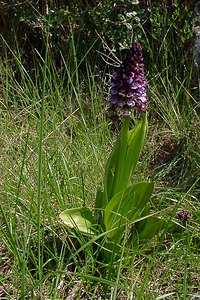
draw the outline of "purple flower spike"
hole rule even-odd
[[[140,43],[135,43],[129,51],[127,55],[120,66],[117,70],[113,75],[111,80],[110,99],[110,106],[115,115],[119,115],[130,116],[132,109],[137,108],[141,113],[146,111],[147,98],[146,89],[146,79],[144,73],[144,67],[142,61],[143,61],[142,50]]]

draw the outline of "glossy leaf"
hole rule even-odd
[[[129,182],[133,172],[134,172],[141,152],[144,146],[146,140],[148,128],[147,120],[147,116],[145,115],[141,122],[136,125],[133,129],[129,131],[128,138],[128,146],[125,160],[123,170],[123,175],[121,179],[121,180],[125,182]]]
[[[113,197],[107,205],[105,209],[104,216],[104,223],[105,227],[108,231],[113,228],[113,230],[108,233],[108,237],[112,239],[112,238],[117,237],[117,242],[122,238],[123,234],[126,224],[140,217],[142,212],[151,196],[153,191],[154,184],[146,182],[140,182],[123,190]]]
[[[96,232],[92,229],[92,225],[96,224],[95,223],[95,221],[90,210],[84,207],[85,208],[76,208],[68,209],[62,212],[59,216],[61,218],[65,225],[69,226],[68,227],[77,229],[81,232],[85,234],[93,234]]]
[[[124,123],[117,141],[110,156],[107,164],[106,169],[104,180],[104,200],[103,207],[105,207],[115,194],[126,188],[130,185],[130,181],[132,174],[135,169],[147,135],[147,116],[145,115],[143,119],[131,130],[129,132],[129,118],[125,119]]]
[[[148,218],[145,216],[149,216],[150,214],[149,204],[147,203],[144,209],[141,214],[141,218],[145,217],[144,219],[139,221],[135,223],[135,225],[137,232],[140,232],[145,228],[147,221]]]
[[[141,121],[140,123],[139,123],[131,130],[128,133],[127,143],[122,143],[121,148],[122,146],[121,152],[125,153],[125,155],[120,157],[122,157],[122,158],[119,165],[117,176],[113,190],[113,196],[120,191],[130,185],[130,180],[133,173],[136,167],[139,157],[144,145],[146,139],[147,133],[147,116],[145,115]]]

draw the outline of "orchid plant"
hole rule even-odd
[[[128,231],[127,243],[135,243],[147,241],[159,233],[165,224],[164,220],[155,215],[150,214],[149,201],[154,189],[154,183],[145,181],[132,183],[132,175],[136,168],[139,157],[145,143],[148,128],[146,111],[147,107],[146,79],[144,73],[142,50],[140,43],[135,43],[128,53],[122,63],[112,77],[109,102],[112,122],[117,125],[121,118],[122,126],[118,138],[108,159],[103,180],[103,190],[97,189],[94,212],[85,207],[68,209],[64,211],[60,214],[60,218],[69,228],[73,228],[84,234],[88,235],[101,240],[98,244],[101,249],[104,258],[109,260],[111,256],[117,258],[120,251],[120,246],[124,240],[126,231]],[[132,118],[132,112],[136,109],[143,114],[142,119],[133,129],[129,130],[130,122]]]

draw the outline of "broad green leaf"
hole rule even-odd
[[[125,185],[125,184],[129,183],[130,180],[133,173],[136,168],[139,157],[145,143],[147,134],[148,127],[147,120],[147,116],[145,115],[141,122],[136,125],[130,132],[129,130],[128,139],[128,145],[125,159],[123,169],[123,173],[121,169],[121,185]]]
[[[121,130],[119,136],[107,163],[105,175],[104,180],[104,208],[113,196],[130,185],[130,181],[132,174],[135,169],[146,138],[147,132],[147,116],[145,115],[143,119],[131,130],[129,132],[129,118],[126,118]]]
[[[144,218],[144,219],[139,221],[135,223],[135,225],[137,232],[140,232],[145,228],[147,221],[148,218]],[[144,209],[141,214],[141,218],[147,216],[151,215],[150,214],[149,204],[147,203]]]
[[[108,200],[109,201],[111,200],[113,196],[122,190],[128,187],[131,184],[127,181],[123,180],[120,179],[126,174],[124,173],[125,165],[126,155],[128,148],[128,142],[129,128],[130,118],[125,117],[125,119],[122,127],[120,132],[119,139],[119,150],[117,158],[116,170],[113,182],[112,190],[110,196]]]
[[[62,220],[68,227],[77,229],[81,232],[87,234],[93,234],[96,232],[92,229],[92,225],[96,224],[95,223],[95,221],[90,210],[84,207],[85,208],[76,208],[68,209],[62,212],[59,216]]]
[[[126,224],[140,217],[141,214],[152,194],[154,185],[153,183],[144,182],[140,182],[123,190],[113,197],[107,205],[104,212],[104,223],[106,230],[114,229],[108,233],[108,237],[112,239],[117,236],[118,242],[122,238]]]
[[[158,217],[154,216],[149,216],[147,219],[147,221],[143,230],[139,232],[138,231],[140,241],[142,240],[147,241],[151,239],[156,235],[159,234],[160,231],[165,228],[166,224],[166,221]]]

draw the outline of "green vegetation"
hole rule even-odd
[[[0,62],[0,220],[0,299],[99,299],[194,299],[199,297],[199,249],[200,245],[199,230],[200,217],[199,194],[199,124],[199,88],[194,67],[182,47],[179,53],[173,35],[177,29],[176,40],[179,36],[180,32],[172,22],[170,27],[164,25],[159,47],[156,41],[158,36],[150,40],[143,29],[144,35],[140,32],[148,60],[145,64],[148,81],[148,117],[149,127],[147,141],[134,174],[134,181],[155,181],[155,187],[150,203],[150,213],[159,213],[166,221],[167,225],[162,234],[151,241],[148,245],[129,248],[123,242],[119,260],[100,263],[94,254],[93,240],[64,226],[58,215],[67,208],[86,207],[94,209],[97,186],[102,186],[106,163],[118,134],[110,125],[106,110],[110,76],[113,72],[114,68],[104,62],[102,58],[117,65],[117,56],[106,48],[101,59],[101,41],[97,36],[88,47],[82,45],[76,34],[76,28],[70,26],[71,37],[68,42],[67,55],[60,55],[59,66],[52,51],[52,36],[46,31],[43,52],[35,51],[33,61],[28,63],[27,56],[3,39],[4,56]],[[191,212],[187,223],[179,219],[177,213],[183,210]],[[161,24],[161,7],[158,14],[154,10],[154,22]],[[177,6],[175,18],[180,17]],[[163,13],[162,17],[167,23],[167,16]]]

